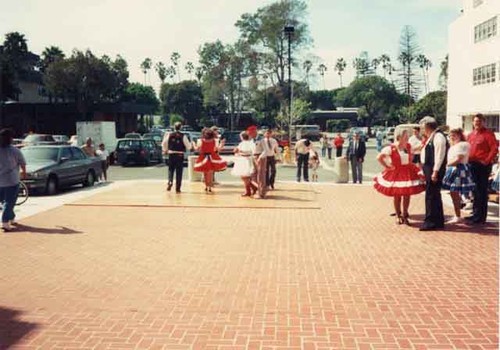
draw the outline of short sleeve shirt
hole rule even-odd
[[[463,156],[462,160],[461,161],[462,164],[467,164],[469,160],[469,156],[470,146],[468,142],[464,142],[462,141],[450,147],[448,151],[448,163],[451,163],[456,162],[459,156]]]
[[[391,146],[387,146],[382,149],[381,153],[386,156],[386,163],[392,164],[391,154],[392,154]],[[408,153],[407,153],[403,150],[397,149],[401,160],[401,165],[405,165],[409,164],[409,160]]]
[[[0,187],[10,187],[19,184],[20,180],[20,166],[27,164],[23,155],[19,149],[11,146],[4,148],[0,148]]]

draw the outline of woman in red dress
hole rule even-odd
[[[206,192],[212,192],[214,171],[221,171],[226,169],[227,163],[221,158],[217,152],[217,148],[214,131],[210,129],[204,129],[202,133],[201,143],[197,149],[199,151],[199,155],[195,163],[194,168],[195,171],[204,173],[205,189]]]
[[[396,214],[396,219],[398,224],[409,224],[408,218],[409,218],[408,210],[410,203],[410,196],[423,192],[425,189],[424,183],[419,175],[419,169],[412,161],[411,145],[408,142],[408,132],[402,129],[396,136],[396,142],[389,146],[385,147],[377,157],[378,162],[386,169],[374,178],[374,186],[377,191],[387,196],[393,197]],[[403,210],[401,210],[401,201],[403,205]]]

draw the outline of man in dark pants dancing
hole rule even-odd
[[[163,153],[168,155],[168,178],[167,191],[170,191],[173,185],[174,171],[176,176],[176,193],[181,193],[181,188],[183,171],[184,153],[192,148],[192,146],[189,142],[187,136],[180,132],[182,124],[178,121],[174,126],[174,132],[165,135],[162,145]]]
[[[473,210],[472,216],[466,218],[467,222],[474,224],[484,224],[487,218],[488,196],[488,179],[490,175],[493,163],[498,151],[495,135],[489,130],[484,127],[485,118],[481,113],[475,116],[473,121],[474,129],[468,136],[468,141],[471,146],[469,156],[469,161],[473,180],[476,186],[474,191]]]
[[[423,118],[420,123],[424,130],[427,140],[421,153],[421,159],[426,182],[425,201],[425,219],[420,231],[430,231],[444,229],[444,214],[441,193],[442,181],[445,173],[446,163],[446,155],[448,146],[446,138],[442,132],[438,129],[438,125],[435,119],[429,116]]]
[[[296,159],[297,163],[297,181],[299,182],[301,181],[301,177],[303,174],[304,181],[307,182],[309,181],[308,173],[309,161],[309,154],[311,143],[309,140],[304,138],[298,141],[295,146]]]

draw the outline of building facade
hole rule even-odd
[[[499,132],[500,105],[500,0],[464,0],[462,14],[450,25],[449,32],[448,98],[447,123],[450,127],[463,127],[466,132],[472,130],[472,119],[475,114],[481,113],[487,118],[486,125],[495,132]]]

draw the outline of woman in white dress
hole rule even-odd
[[[253,155],[255,148],[255,144],[250,138],[247,132],[243,131],[240,135],[241,142],[240,143],[235,150],[236,158],[234,162],[234,166],[231,173],[234,176],[241,177],[245,187],[245,193],[241,195],[244,197],[249,197],[253,195],[257,190],[257,186],[254,185],[251,180],[251,176],[254,171]]]

